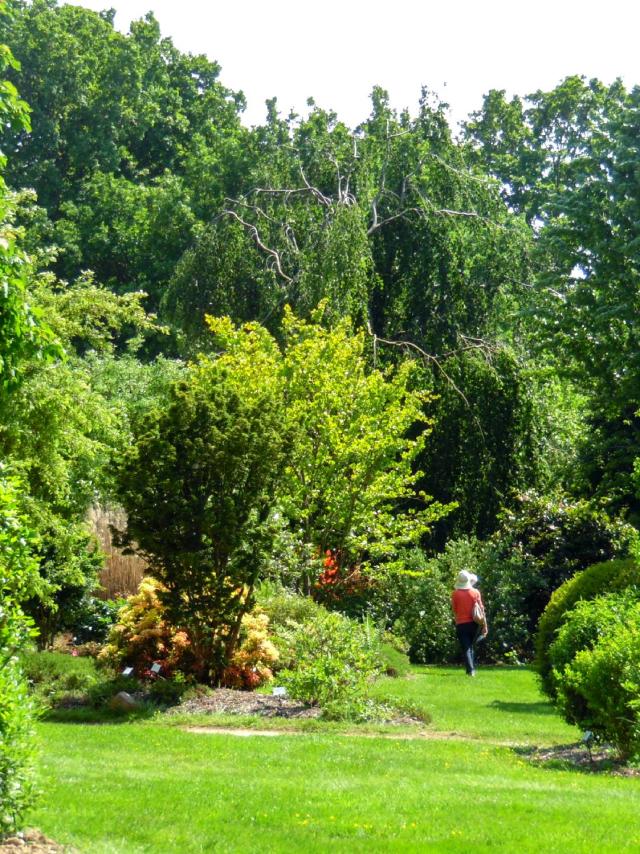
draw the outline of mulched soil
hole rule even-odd
[[[196,713],[205,714],[226,713],[242,715],[258,715],[266,717],[278,717],[291,719],[298,718],[318,718],[321,714],[321,709],[317,707],[310,707],[298,701],[282,697],[224,688],[220,688],[205,696],[190,699],[171,709],[168,713]]]
[[[611,747],[604,746],[592,750],[590,754],[583,744],[574,744],[541,749],[535,749],[528,754],[531,762],[537,765],[557,767],[564,766],[588,773],[609,773],[617,776],[634,777],[640,777],[640,768],[628,766],[616,759],[615,751]]]
[[[72,849],[59,845],[52,840],[46,837],[39,831],[35,829],[29,829],[5,838],[0,838],[0,851],[7,853],[21,851],[27,851],[31,854],[71,854]]]
[[[224,688],[218,688],[208,695],[191,699],[169,710],[168,714],[179,714],[188,713],[208,714],[225,713],[241,715],[257,715],[267,718],[275,717],[288,719],[319,718],[323,712],[319,707],[306,705],[298,701],[283,697]],[[409,715],[399,714],[385,722],[400,725],[424,725],[422,721]]]

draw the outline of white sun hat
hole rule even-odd
[[[471,589],[475,584],[478,580],[476,575],[472,573],[465,570],[459,572],[455,586],[456,589]]]

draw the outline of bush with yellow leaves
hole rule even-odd
[[[240,642],[229,664],[224,670],[222,678],[222,684],[227,687],[246,690],[251,690],[268,681],[273,675],[272,668],[279,658],[279,653],[269,636],[269,618],[260,607],[255,607],[252,612],[244,615],[242,619]]]
[[[165,616],[165,610],[157,594],[163,589],[161,584],[152,577],[144,577],[136,593],[129,597],[119,612],[117,622],[112,628],[106,645],[98,656],[99,660],[116,667],[132,666],[137,677],[148,677],[152,675],[150,668],[155,663],[161,664],[163,676],[171,676],[176,669],[188,673],[191,664],[190,643],[186,633],[170,625]]]

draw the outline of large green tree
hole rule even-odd
[[[164,299],[164,311],[184,331],[186,352],[210,346],[204,322],[205,314],[228,313],[237,321],[257,318],[280,336],[284,305],[290,303],[297,313],[307,318],[319,300],[325,300],[324,323],[338,323],[346,314],[372,334],[375,357],[390,365],[406,352],[425,361],[422,381],[427,389],[455,391],[454,405],[438,407],[442,434],[449,437],[448,448],[463,469],[455,471],[456,485],[432,479],[427,489],[446,502],[464,479],[468,488],[464,495],[488,496],[489,501],[481,516],[473,510],[463,516],[475,533],[485,533],[495,521],[495,513],[508,489],[521,488],[524,468],[513,464],[527,442],[524,394],[498,369],[508,361],[493,358],[496,339],[505,335],[505,315],[513,311],[512,296],[529,269],[530,231],[523,219],[510,214],[500,196],[498,184],[465,163],[465,150],[452,139],[442,106],[425,91],[417,118],[393,112],[383,89],[374,90],[371,117],[353,132],[332,113],[314,106],[308,119],[282,118],[271,101],[266,124],[251,133],[251,165],[242,194],[227,201],[217,216],[181,259]],[[447,385],[452,375],[444,363],[474,349],[488,358],[487,377],[494,376],[504,399],[511,391],[516,397],[503,403],[523,430],[506,430],[485,454],[485,468],[474,465],[464,451],[462,436],[479,422],[468,402],[477,396],[472,371],[457,371],[457,382]],[[497,409],[486,406],[484,435],[498,436],[506,425]],[[475,444],[486,448],[481,427]]]
[[[2,148],[9,156],[8,182],[15,188],[34,188],[60,250],[55,272],[70,279],[91,268],[101,281],[118,291],[147,290],[155,304],[177,260],[190,244],[195,221],[205,221],[226,195],[234,192],[243,157],[243,131],[238,120],[244,99],[219,83],[219,66],[203,57],[181,53],[161,33],[153,14],[132,23],[128,35],[116,31],[112,12],[97,14],[81,7],[59,5],[56,0],[10,0],[10,14],[0,19],[0,34],[10,44],[21,63],[10,75],[33,110],[32,130],[2,127]]]
[[[636,507],[630,474],[640,438],[637,412],[640,406],[637,312],[639,270],[637,113],[640,91],[627,91],[618,80],[612,86],[571,76],[549,92],[540,92],[508,102],[501,91],[488,94],[483,108],[467,125],[466,134],[474,156],[500,178],[506,199],[535,223],[537,236],[534,258],[535,275],[520,300],[530,324],[529,346],[544,349],[553,357],[558,371],[578,384],[589,400],[590,435],[582,450],[584,481],[589,491],[612,499],[615,505]]]

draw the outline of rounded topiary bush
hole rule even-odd
[[[593,648],[578,652],[572,662],[566,666],[558,683],[557,704],[569,722],[578,724],[592,731],[596,737],[615,746],[621,758],[626,759],[640,755],[640,607],[636,606],[627,616],[628,625],[617,625],[597,641]]]
[[[549,680],[556,696],[561,689],[565,671],[581,651],[588,649],[592,649],[602,638],[611,634],[631,621],[640,620],[640,600],[635,589],[611,593],[588,600],[578,601],[572,610],[567,613],[564,620],[548,650],[550,669]]]
[[[539,621],[535,647],[536,653],[535,662],[541,681],[543,690],[551,697],[555,697],[555,686],[551,671],[552,667],[549,655],[549,649],[568,613],[578,601],[592,599],[599,595],[609,591],[621,591],[635,586],[640,590],[637,562],[632,558],[628,558],[595,564],[576,574],[554,591]]]

